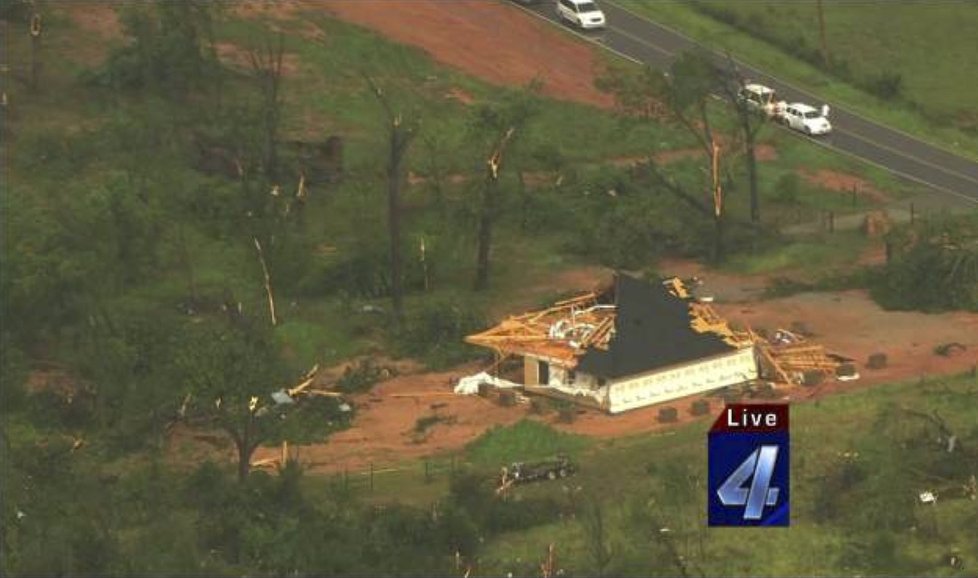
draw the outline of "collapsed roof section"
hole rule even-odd
[[[613,287],[605,291],[589,293],[556,303],[550,308],[507,318],[493,329],[465,338],[469,343],[494,349],[502,355],[530,355],[551,360],[599,377],[613,379],[720,354],[753,345],[749,335],[736,333],[709,306],[694,300],[680,278],[669,278],[660,283],[651,283],[623,274],[616,274]]]
[[[553,360],[572,366],[576,363],[576,359],[590,347],[606,349],[615,331],[616,306],[607,300],[608,292],[590,292],[573,298],[557,302],[551,308],[509,317],[496,326],[484,332],[466,337],[466,341],[472,344],[491,348],[504,355],[515,354],[532,355]]]

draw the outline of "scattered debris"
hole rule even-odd
[[[512,382],[492,376],[485,372],[481,372],[474,375],[461,378],[458,382],[454,389],[454,393],[464,395],[474,395],[479,394],[479,386],[482,384],[489,384],[498,388],[507,388],[520,387],[520,384]]]
[[[937,495],[933,492],[929,491],[924,491],[919,494],[919,499],[920,503],[925,504],[932,504],[936,503],[937,499]]]
[[[958,342],[951,342],[938,345],[934,349],[935,354],[945,357],[950,357],[962,353],[966,350],[966,346]]]
[[[888,360],[886,353],[875,353],[870,355],[867,361],[867,367],[871,369],[881,369],[887,366]]]

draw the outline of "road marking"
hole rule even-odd
[[[509,3],[514,7],[546,22],[566,32],[585,40],[590,43],[601,47],[615,54],[620,57],[637,64],[644,64],[642,61],[624,53],[598,40],[569,27],[561,20],[556,20],[546,15],[521,5]]]
[[[905,179],[924,185],[928,187],[960,198],[973,204],[978,205],[978,199],[951,189],[926,181],[922,179],[884,165],[851,152],[831,145],[813,137],[809,137],[796,131],[788,130],[788,133],[793,136],[807,141],[831,151],[840,153],[862,162],[876,167],[892,173]]]
[[[664,54],[669,57],[675,56],[675,53],[659,46],[649,41],[617,27],[608,26],[607,28],[632,40],[646,46],[654,49]]]
[[[947,147],[928,141],[921,140],[917,137],[898,128],[882,124],[854,111],[854,109],[845,107],[844,103],[832,105],[853,116],[861,119],[869,123],[902,135],[907,138],[972,163],[977,162]],[[704,44],[669,26],[652,20],[612,0],[605,0],[610,4],[640,20],[662,28],[696,45],[708,48]],[[734,61],[746,67],[760,71],[775,81],[782,84],[803,95],[814,100],[824,100],[808,90],[800,87],[768,72],[764,72],[762,68],[732,57]]]
[[[902,157],[913,160],[919,163],[935,169],[947,174],[955,176],[973,183],[978,184],[978,180],[957,171],[931,162],[917,157],[859,134],[848,130],[839,129],[836,131],[844,134],[895,154]]]
[[[781,126],[787,131],[829,150],[836,151],[907,179],[977,204],[978,199],[962,193],[908,174],[902,171],[882,164],[833,145],[811,138],[806,138],[787,127]],[[561,20],[556,20],[523,6],[512,4],[511,5],[570,33],[636,64],[648,65],[648,63],[626,54],[570,27]],[[948,169],[868,139],[851,132],[835,129],[838,131],[878,147],[952,175],[974,182],[978,182],[952,169]],[[698,46],[704,45],[669,27],[647,19],[614,2],[609,3],[639,19],[665,29]],[[675,54],[645,40],[613,27],[609,28],[640,43],[660,51],[670,56]],[[815,96],[766,72],[769,77],[805,95]],[[856,117],[875,125],[875,122],[840,106],[839,108]],[[735,58],[731,55],[733,61],[746,67],[756,68]],[[925,146],[934,146],[922,141],[918,141]],[[878,125],[891,131],[888,126]],[[912,135],[905,135],[913,139]]]

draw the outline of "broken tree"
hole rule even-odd
[[[389,133],[389,142],[387,171],[388,183],[388,224],[390,243],[390,269],[392,305],[395,319],[399,326],[403,321],[403,261],[401,243],[401,225],[402,211],[400,197],[404,174],[403,160],[412,141],[417,133],[418,123],[405,122],[402,113],[394,111],[384,93],[370,78],[365,77],[372,91],[385,110]]]
[[[500,191],[499,182],[505,153],[514,143],[515,137],[523,132],[528,121],[536,114],[537,104],[535,93],[538,87],[537,82],[512,95],[500,106],[484,106],[478,110],[475,125],[477,131],[491,136],[492,140],[486,162],[486,172],[481,194],[477,231],[477,251],[475,285],[476,290],[488,289],[490,272],[490,259],[493,225],[499,209],[499,199]]]

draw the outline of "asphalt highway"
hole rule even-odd
[[[881,125],[828,101],[833,131],[829,136],[809,137],[796,133],[801,138],[808,138],[817,144],[843,152],[944,193],[978,206],[978,163],[917,139],[907,133]],[[586,32],[573,29],[580,37],[606,48],[630,60],[665,70],[677,55],[696,46],[694,41],[679,32],[649,20],[629,10],[627,2],[604,1],[600,4],[608,20],[606,29]],[[803,102],[819,107],[824,103],[818,97],[788,83],[734,59],[743,78],[774,88],[781,98],[790,102]],[[553,1],[542,0],[523,8],[529,13],[569,29],[557,16]]]

